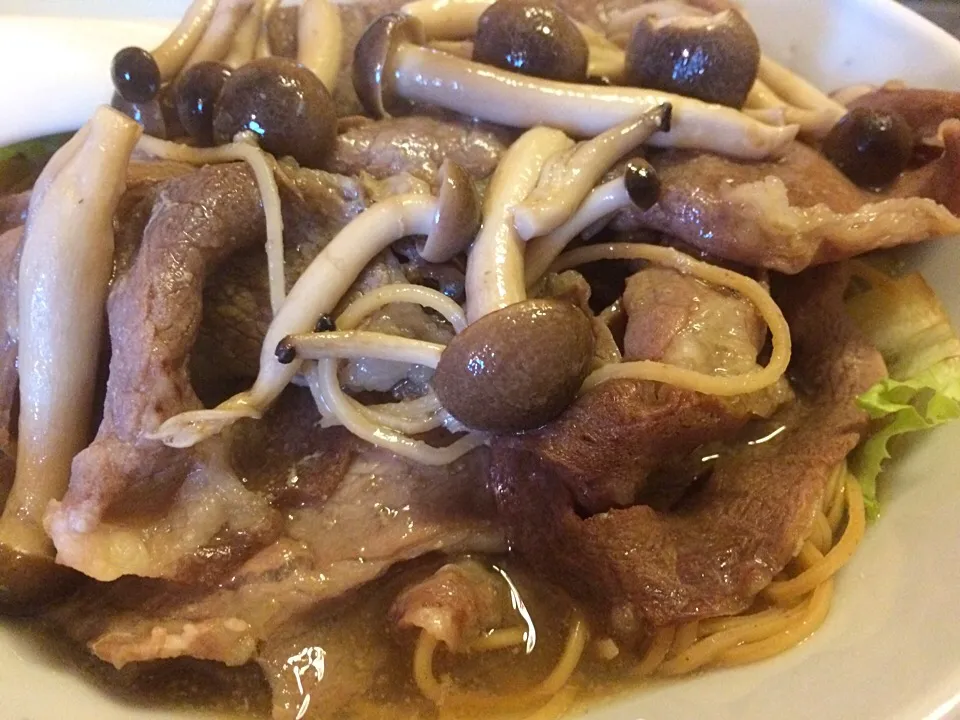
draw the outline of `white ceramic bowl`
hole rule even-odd
[[[822,629],[800,647],[763,664],[662,684],[594,708],[589,720],[860,720],[933,720],[959,716],[960,700],[960,486],[957,482],[960,441],[960,424],[944,428],[916,442],[884,480],[884,511],[852,563],[840,574],[834,607]],[[8,0],[0,3],[0,85],[6,113],[0,118],[0,142],[77,126],[108,93],[108,59],[120,46],[136,43],[150,45],[162,31],[155,19],[172,18],[187,3],[177,0]],[[825,88],[898,77],[914,85],[960,90],[960,43],[890,0],[743,0],[768,52]],[[157,717],[191,717],[128,707],[108,699],[10,627],[0,624],[0,720],[140,720]],[[960,249],[956,240],[931,243],[910,254],[951,311],[955,325],[960,326]],[[11,10],[48,15],[123,18],[126,22],[22,20],[2,16]],[[154,22],[129,22],[139,16]]]

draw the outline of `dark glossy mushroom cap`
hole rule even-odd
[[[882,112],[865,108],[856,108],[839,120],[825,139],[822,148],[824,154],[849,178],[859,186],[867,188],[880,188],[894,181],[907,167],[912,157],[914,145],[912,130],[904,118],[897,113]]]
[[[0,615],[31,615],[41,611],[46,604],[65,596],[83,579],[78,572],[57,564],[51,559],[24,554],[13,549],[0,541]]]
[[[125,101],[132,103],[147,103],[156,98],[161,86],[161,73],[155,60],[149,52],[140,47],[128,47],[122,49],[115,54],[111,66],[112,81],[117,92]]]
[[[740,108],[757,78],[761,53],[758,39],[750,24],[736,10],[727,10],[710,17],[680,17],[661,20],[643,19],[635,28],[626,55],[626,76],[630,85],[685,95],[705,101]]]
[[[353,70],[353,85],[359,100],[367,112],[375,118],[387,117],[404,107],[403,101],[394,94],[390,81],[394,73],[393,55],[398,46],[404,43],[423,45],[426,41],[424,29],[419,19],[400,13],[392,13],[380,17],[369,26],[355,47]]]
[[[215,105],[227,80],[232,74],[230,67],[221,62],[208,61],[195,64],[182,73],[174,84],[174,99],[177,113],[181,124],[187,134],[203,146],[212,145],[214,141],[213,122]]]
[[[647,210],[654,206],[659,200],[661,191],[661,185],[658,173],[652,165],[644,159],[637,157],[627,162],[624,173],[624,184],[631,201],[639,210]]]
[[[458,420],[473,429],[501,433],[517,432],[538,427],[553,419],[572,403],[589,371],[594,351],[594,337],[590,320],[579,308],[565,301],[553,299],[536,299],[514,304],[485,316],[470,325],[452,340],[443,353],[434,375],[432,384],[440,402]]]
[[[147,102],[137,103],[132,103],[124,99],[119,93],[115,92],[111,101],[111,106],[131,118],[143,127],[145,134],[162,139],[174,139],[183,136],[183,130],[173,100],[170,86],[165,86],[154,99]]]
[[[440,187],[433,227],[423,244],[418,247],[418,252],[423,259],[431,263],[444,263],[466,250],[477,234],[481,223],[481,200],[475,184],[470,174],[460,165],[450,160],[445,160],[440,169]]]
[[[484,11],[479,19],[473,49],[473,60],[510,71],[543,78],[567,82],[582,83],[586,81],[589,56],[589,47],[583,35],[569,16],[552,3],[535,0],[498,0]]]
[[[321,167],[335,140],[337,122],[334,104],[330,94],[315,74],[300,64],[285,58],[270,57],[253,61],[236,70],[225,83],[214,111],[214,139],[217,144],[230,143],[238,132],[250,131],[259,136],[261,148],[278,157],[292,156],[303,166],[314,168]]]

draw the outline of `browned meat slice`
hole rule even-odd
[[[665,232],[713,256],[786,273],[796,273],[809,266],[835,261],[877,249],[960,233],[960,220],[931,199],[888,197],[866,193],[852,184],[816,150],[795,142],[779,161],[741,162],[709,154],[686,151],[666,151],[650,156],[659,171],[663,189],[659,202],[648,211],[628,210],[616,222],[620,230],[651,229]]]
[[[291,619],[377,578],[394,564],[433,552],[497,552],[504,547],[493,501],[485,486],[486,456],[479,451],[448,467],[429,469],[352,440],[340,430],[320,430],[311,398],[305,391],[291,389],[263,421],[242,423],[233,442],[232,462],[247,488],[268,499],[284,516],[283,536],[236,568],[224,573],[216,556],[230,548],[210,545],[208,555],[180,568],[177,585],[133,578],[93,587],[64,607],[59,616],[64,628],[101,658],[116,665],[165,657],[192,656],[238,665],[253,659],[258,644]]]
[[[940,90],[909,88],[897,89],[883,88],[858,97],[848,105],[852,108],[862,107],[883,112],[900,114],[912,128],[918,142],[935,137],[941,123],[946,120],[960,118],[960,93]]]
[[[629,277],[623,299],[624,308],[628,316],[624,345],[624,358],[630,360],[653,360],[713,374],[741,374],[757,368],[756,357],[766,338],[766,327],[752,304],[736,295],[710,286],[695,278],[667,269],[653,267]]]
[[[193,371],[197,377],[197,386],[207,389],[219,382],[253,377],[257,374],[261,344],[272,317],[270,306],[265,254],[261,242],[246,245],[227,259],[210,277],[204,288],[202,321],[193,357]],[[361,184],[350,178],[307,169],[285,167],[280,179],[281,199],[284,215],[284,253],[287,288],[291,286],[309,263],[341,228],[367,206],[369,198]]]
[[[723,450],[710,476],[671,512],[658,512],[643,504],[582,517],[563,470],[543,456],[537,439],[526,445],[515,440],[495,442],[492,478],[499,505],[515,547],[535,569],[558,580],[574,593],[589,594],[616,613],[621,627],[646,623],[658,626],[740,611],[784,567],[806,537],[830,472],[856,444],[867,419],[852,400],[885,373],[880,355],[862,339],[847,319],[841,303],[846,281],[831,267],[785,281],[778,297],[790,320],[795,344],[792,370],[805,394],[803,401],[782,412],[757,433],[757,439],[783,427],[766,441],[749,443]],[[579,423],[557,423],[553,447],[564,447],[607,430],[607,417],[616,412],[624,414],[619,397],[627,398],[638,418],[658,412],[661,406],[636,398],[643,392],[641,383],[622,381],[587,394],[567,413],[580,413]],[[609,449],[608,472],[628,474],[637,460],[631,448],[651,444],[650,436],[675,437],[673,414],[648,422],[634,422],[635,434],[623,432],[618,445]]]
[[[100,579],[110,579],[126,573],[164,575],[172,573],[179,558],[201,546],[225,525],[257,536],[272,525],[267,507],[243,489],[224,462],[220,438],[188,451],[178,451],[144,436],[173,414],[201,406],[189,380],[188,361],[201,316],[203,281],[231,252],[261,240],[264,233],[260,199],[249,170],[235,165],[206,168],[165,184],[130,271],[116,281],[107,304],[112,354],[103,419],[95,441],[75,458],[69,488],[62,502],[49,514],[47,528],[58,550],[58,561]]]
[[[413,628],[425,631],[447,645],[453,651],[458,651],[479,638],[482,633],[500,626],[504,615],[504,581],[475,560],[465,559],[442,567],[428,578],[404,590],[396,599],[390,610],[390,620],[402,629]]]
[[[349,175],[365,172],[379,179],[406,172],[431,184],[435,184],[440,165],[447,158],[461,165],[476,178],[481,179],[491,175],[509,141],[509,137],[466,120],[444,120],[421,116],[362,122],[338,135],[336,146],[327,166],[331,171]]]

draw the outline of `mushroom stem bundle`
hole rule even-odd
[[[256,47],[260,37],[264,16],[265,0],[254,0],[254,4],[237,29],[230,49],[223,59],[224,64],[235,69],[245,64],[254,58]]]
[[[821,139],[826,136],[839,118],[835,108],[825,106],[818,109],[808,109],[795,106],[782,99],[768,86],[758,78],[748,96],[744,113],[754,118],[772,124],[797,124],[800,128],[800,132],[814,138]]]
[[[511,146],[500,162],[491,180],[485,197],[481,230],[469,253],[466,272],[466,319],[471,323],[492,312],[526,299],[526,289],[523,281],[524,247],[513,221],[513,211],[535,188],[543,168],[549,158],[572,147],[574,142],[560,131],[547,128],[534,128],[523,135]]]
[[[671,133],[654,133],[649,143],[656,146],[701,149],[744,159],[762,159],[776,154],[797,136],[798,126],[773,127],[759,122],[732,108],[709,104],[681,96],[635,88],[593,86],[547,80],[509,72],[418,45],[423,42],[422,28],[414,18],[388,14],[372,24],[356,47],[353,79],[358,96],[372,114],[386,114],[394,98],[438,106],[490,122],[516,127],[551,126],[581,137],[592,137],[665,103],[673,105]]]
[[[253,56],[257,59],[268,57],[272,55],[272,51],[270,47],[268,28],[268,24],[274,10],[279,5],[279,0],[264,0],[262,13],[261,24],[259,31],[259,36],[257,40]]]
[[[596,183],[617,161],[649,139],[656,132],[670,132],[671,106],[663,105],[653,109],[638,118],[617,126],[548,161],[535,188],[514,210],[514,225],[520,237],[526,240],[551,232],[565,222],[591,191]]]
[[[283,363],[278,360],[275,350],[286,336],[312,331],[321,316],[331,312],[369,262],[394,242],[408,236],[427,235],[421,255],[435,261],[446,261],[464,249],[474,236],[478,222],[476,189],[463,169],[449,161],[442,166],[441,189],[439,197],[419,194],[396,195],[370,207],[345,226],[309,265],[291,289],[268,329],[261,348],[259,373],[252,388],[229,399],[214,409],[182,413],[165,421],[152,436],[173,447],[188,447],[219,432],[242,417],[258,418],[293,379],[302,364],[298,361]]]
[[[187,68],[200,62],[221,60],[228,53],[233,43],[235,34],[243,21],[250,12],[253,5],[253,0],[220,0],[205,32],[184,65]]]
[[[298,27],[298,45],[297,60],[315,74],[332,94],[340,71],[343,39],[342,21],[338,7],[329,0],[304,0],[299,12]]]
[[[548,234],[535,238],[527,244],[525,260],[526,264],[525,276],[527,287],[531,287],[547,272],[551,265],[571,241],[594,224],[611,216],[631,203],[624,176],[621,176],[595,188],[568,220]]]
[[[846,108],[825,94],[798,75],[764,55],[760,59],[759,78],[766,88],[789,104],[801,109],[823,113],[830,122],[830,127],[846,114]]]
[[[159,69],[162,80],[167,81],[173,79],[183,67],[203,37],[221,0],[194,0],[176,27],[160,46],[155,49],[151,53]]]
[[[102,340],[106,301],[114,260],[113,215],[124,189],[128,161],[142,130],[137,123],[111,108],[100,107],[84,129],[80,143],[70,143],[59,151],[41,178],[41,192],[32,197],[19,270],[19,340],[20,396],[19,439],[15,480],[0,522],[0,544],[30,556],[52,557],[52,545],[41,524],[49,501],[60,499],[67,487],[72,459],[90,440],[93,399]]]

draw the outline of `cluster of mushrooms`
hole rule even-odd
[[[430,424],[324,393],[313,383],[319,406],[365,438],[378,442],[392,428],[388,445],[424,461],[423,447],[400,431],[435,427],[488,432],[511,432],[536,427],[553,418],[575,398],[591,368],[594,343],[588,318],[561,300],[529,299],[526,292],[549,270],[569,242],[631,203],[645,210],[657,202],[660,187],[654,169],[639,156],[627,161],[617,178],[595,186],[616,164],[647,146],[703,149],[747,160],[773,157],[800,133],[817,143],[855,181],[871,188],[891,181],[909,162],[909,131],[900,119],[866,111],[851,112],[764,55],[749,23],[733,9],[713,14],[678,3],[652,3],[636,8],[626,49],[540,0],[417,0],[372,22],[354,49],[353,85],[367,114],[378,119],[428,106],[511,127],[530,128],[509,150],[492,179],[481,208],[471,181],[464,171],[448,161],[438,198],[401,194],[372,207],[337,235],[286,295],[281,272],[270,263],[275,317],[264,341],[259,375],[253,387],[213,409],[180,415],[163,423],[154,436],[173,446],[190,446],[242,417],[259,417],[310,360],[334,376],[336,358],[379,357],[435,367],[431,395],[419,404],[432,417]],[[330,90],[339,73],[340,25],[337,7],[324,0],[307,0],[298,11],[296,59],[274,56],[266,27],[277,7],[269,3],[197,0],[169,39],[152,53],[130,47],[117,54],[112,70],[120,106],[142,108],[144,103],[173,106],[180,132],[192,147],[235,145],[246,137],[274,157],[291,156],[302,166],[322,168],[336,133],[337,119]],[[443,262],[467,250],[465,325],[453,310],[443,313],[458,332],[447,347],[351,329],[328,318],[360,270],[382,250],[406,236],[427,236],[419,249],[425,262]],[[336,410],[352,407],[352,423]],[[435,453],[438,463],[451,453]]]
[[[267,250],[273,320],[262,344],[259,374],[252,388],[211,409],[169,417],[151,436],[177,448],[191,446],[243,417],[258,418],[300,372],[324,413],[365,439],[422,462],[444,464],[486,440],[486,434],[527,430],[552,420],[584,390],[609,377],[630,376],[630,362],[595,369],[592,318],[565,300],[529,297],[544,274],[575,265],[557,260],[569,243],[628,205],[651,208],[661,193],[656,172],[639,153],[642,146],[700,149],[746,160],[771,158],[802,133],[860,185],[873,188],[892,181],[910,159],[910,132],[901,118],[864,110],[851,112],[762,54],[756,36],[738,11],[709,14],[673,0],[642,4],[622,20],[632,32],[625,49],[542,0],[417,0],[373,22],[354,49],[353,86],[368,114],[378,119],[427,105],[525,131],[503,157],[481,201],[470,175],[450,161],[444,165],[438,195],[401,194],[374,204],[342,229],[287,292],[283,270],[282,231],[275,158],[289,156],[304,167],[322,168],[337,135],[337,113],[330,93],[341,71],[341,11],[328,0],[305,0],[295,12],[296,41],[282,48],[268,30],[275,13],[291,12],[273,0],[195,0],[169,38],[152,52],[126,47],[113,59],[114,109],[102,108],[53,158],[34,187],[20,269],[19,367],[23,368],[16,479],[0,523],[0,553],[50,560],[54,551],[43,527],[44,510],[68,487],[71,460],[87,441],[114,247],[110,222],[123,189],[127,164],[134,151],[199,165],[240,160],[250,163],[258,182],[267,219]],[[409,284],[379,288],[330,318],[363,268],[394,241],[417,236],[419,256],[432,264],[467,253],[465,307],[435,289]],[[336,365],[344,358],[383,358],[436,368],[431,389],[423,398],[380,406],[364,406],[341,390]],[[445,346],[362,330],[364,318],[391,302],[415,302],[444,316],[457,335]],[[699,265],[705,276],[754,297],[770,328],[784,327],[779,311],[759,284],[664,248],[619,246],[601,250],[690,270]],[[719,393],[748,392],[782,375],[789,357],[789,338],[774,332],[774,352],[767,367],[738,381],[701,377]],[[444,447],[433,447],[416,436],[442,426],[460,437]],[[685,377],[675,368],[648,379]]]

